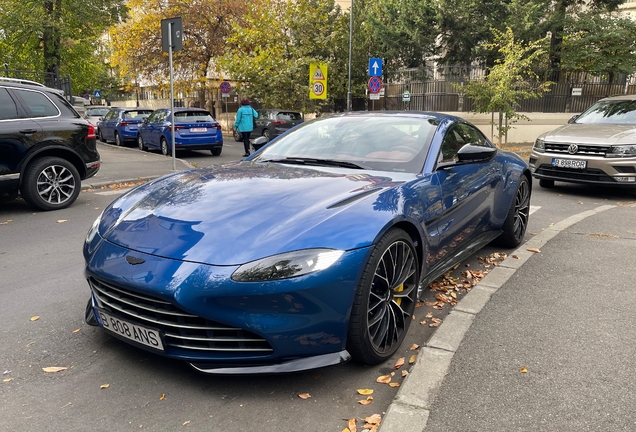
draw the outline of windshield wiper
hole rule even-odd
[[[347,161],[335,160],[329,159],[309,158],[289,157],[291,158],[271,159],[264,159],[260,162],[272,162],[276,163],[297,164],[303,165],[326,166],[334,166],[346,168],[359,169],[370,169],[363,165]]]

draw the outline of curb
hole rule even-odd
[[[433,403],[441,387],[444,378],[448,372],[453,357],[475,318],[494,294],[534,253],[527,250],[529,248],[539,248],[568,227],[598,213],[614,208],[614,205],[605,205],[569,217],[551,226],[527,241],[490,272],[468,293],[462,298],[432,335],[430,339],[421,350],[416,362],[400,387],[396,396],[390,405],[382,421],[379,432],[423,431],[426,427]],[[511,258],[515,254],[519,259]]]

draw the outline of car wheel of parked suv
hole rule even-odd
[[[21,194],[25,201],[34,206],[43,210],[55,210],[65,208],[72,204],[77,198],[80,192],[81,186],[81,178],[75,166],[67,160],[55,157],[42,157],[30,163],[25,171],[23,181],[21,187]]]

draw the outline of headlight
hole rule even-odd
[[[621,157],[636,157],[636,145],[624,145],[620,146],[612,146],[606,154],[606,157],[620,158]]]
[[[536,139],[533,148],[533,150],[535,150],[539,152],[544,152],[545,150],[545,145],[544,140],[540,139]]]
[[[240,266],[231,276],[232,280],[240,282],[258,282],[285,279],[300,276],[328,268],[338,260],[344,252],[340,250],[326,249],[308,249],[280,254],[254,261]]]
[[[101,221],[102,213],[97,218],[93,223],[87,234],[85,241],[87,243],[91,243],[95,236],[98,232]]]

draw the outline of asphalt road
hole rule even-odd
[[[394,358],[382,365],[369,367],[353,363],[290,375],[220,377],[201,375],[182,363],[158,357],[122,343],[101,330],[84,324],[83,314],[89,293],[83,274],[82,242],[88,229],[101,210],[122,191],[84,191],[72,207],[56,212],[35,212],[20,200],[0,204],[0,431],[69,431],[180,430],[213,431],[342,431],[351,417],[361,418],[386,412],[398,389],[374,381],[379,376],[391,373],[398,358],[408,359],[415,351],[408,350],[412,344],[424,345],[435,329],[427,313],[442,320],[451,309],[448,304],[441,311],[424,305],[418,309],[407,339]],[[634,201],[634,197],[619,191],[596,190],[578,186],[565,186],[545,191],[535,184],[528,237],[571,215],[605,204]],[[193,165],[202,166],[237,159],[242,153],[242,145],[228,140],[222,156],[213,158],[207,151],[178,155]],[[493,267],[483,259],[501,249],[485,248],[457,269],[456,273],[466,268],[485,270]],[[374,389],[372,404],[362,406],[358,401],[367,398],[357,394],[356,389]],[[43,372],[45,367],[64,367],[68,369],[55,373]],[[433,301],[434,293],[427,291],[423,301]],[[401,382],[401,374],[398,370],[392,381]],[[301,400],[300,393],[309,393],[311,398]]]

